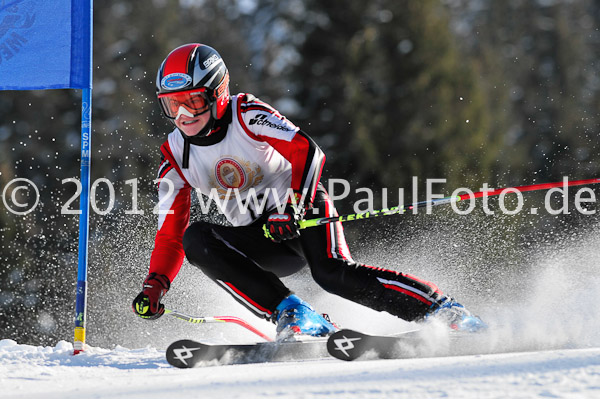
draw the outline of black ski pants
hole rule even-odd
[[[370,266],[353,261],[345,240],[342,226],[340,222],[304,229],[299,238],[276,243],[265,237],[262,228],[266,218],[262,218],[250,225],[241,227],[221,226],[199,221],[190,225],[184,234],[183,243],[186,256],[189,262],[200,269],[256,315],[270,319],[279,303],[291,293],[279,278],[291,275],[308,265],[315,282],[328,292],[380,311],[386,311],[408,321],[420,320],[437,304],[443,295],[434,284],[409,275],[378,267]],[[314,209],[307,210],[307,218],[338,216],[323,186],[319,184],[313,204]],[[303,298],[309,302],[311,298]]]

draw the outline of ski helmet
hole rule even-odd
[[[169,54],[162,63],[158,71],[156,82],[156,89],[159,103],[165,116],[172,120],[176,119],[181,105],[185,106],[186,110],[197,116],[205,112],[210,111],[213,121],[221,118],[225,113],[230,100],[229,85],[229,73],[222,58],[216,50],[209,46],[197,43],[192,43],[178,47]]]

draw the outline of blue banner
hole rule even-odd
[[[26,90],[72,88],[78,89],[91,88],[92,65],[92,0],[0,0],[0,90]]]

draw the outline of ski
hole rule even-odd
[[[202,363],[223,365],[270,362],[304,360],[328,357],[326,345],[328,339],[315,337],[303,340],[274,342],[265,342],[246,344],[207,344],[191,340],[180,340],[173,343],[166,349],[166,358],[169,364],[178,368],[191,368]]]
[[[411,346],[419,344],[419,330],[411,331],[392,336],[386,336],[370,335],[348,329],[343,329],[336,332],[329,337],[327,344],[328,353],[332,356],[341,360],[349,361],[354,360],[368,353],[373,355],[372,357],[384,359],[402,357],[401,348],[401,343],[405,343]]]
[[[327,344],[328,353],[339,360],[351,361],[358,358],[373,359],[396,359],[416,357],[423,357],[468,354],[485,352],[485,333],[449,332],[442,334],[437,334],[431,331],[421,330],[413,330],[390,336],[370,335],[348,329],[343,329],[336,332],[329,337]]]

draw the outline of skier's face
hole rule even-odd
[[[195,136],[206,126],[210,119],[210,102],[208,97],[204,88],[199,88],[180,92],[159,94],[158,99],[166,116],[174,121],[176,125],[182,132],[188,136]]]
[[[195,136],[206,126],[209,121],[210,117],[210,112],[205,112],[197,116],[193,116],[193,114],[184,112],[180,112],[175,121],[175,125],[187,136]]]

